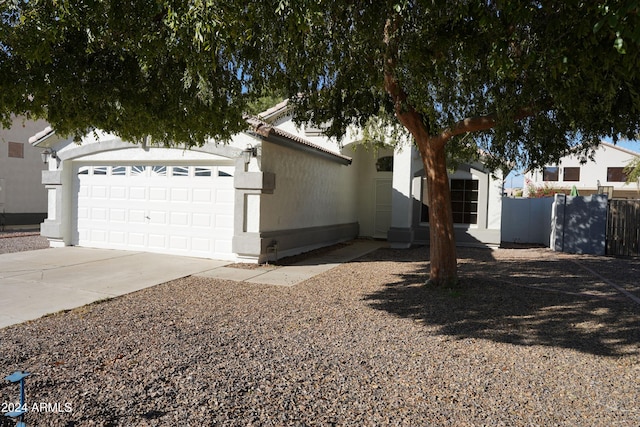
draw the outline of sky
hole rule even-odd
[[[523,171],[512,171],[507,177],[505,183],[505,188],[520,188],[524,187],[524,180]],[[617,146],[631,150],[640,153],[640,140],[633,140],[629,141],[618,141]],[[605,138],[604,141],[609,143],[613,143],[611,138]]]

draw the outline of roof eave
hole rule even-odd
[[[334,153],[316,145],[299,137],[294,135],[290,135],[286,132],[272,126],[255,118],[248,118],[247,123],[251,126],[247,133],[253,136],[272,143],[305,152],[345,165],[350,165],[352,162],[352,158],[340,154]]]
[[[45,129],[37,133],[28,139],[28,141],[31,145],[35,147],[50,148],[62,139],[56,135],[56,132],[49,125]]]

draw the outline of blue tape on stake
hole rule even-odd
[[[14,411],[9,412],[4,415],[11,418],[19,418],[16,427],[26,427],[26,423],[24,423],[24,416],[27,412],[25,401],[25,392],[24,379],[31,375],[29,372],[21,371],[17,371],[12,374],[4,378],[9,382],[14,383],[19,382],[20,390],[19,408]]]

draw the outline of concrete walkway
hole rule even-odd
[[[44,315],[78,307],[100,300],[125,294],[191,275],[272,285],[292,286],[339,265],[386,245],[386,242],[370,241],[356,241],[342,248],[292,266],[268,268],[245,269],[226,267],[230,263],[226,261],[137,252],[75,247],[53,248],[0,255],[0,328],[38,318]]]
[[[379,248],[387,246],[387,242],[363,240],[357,240],[348,245],[317,257],[310,258],[290,266],[273,266],[273,268],[263,267],[252,269],[246,269],[222,266],[195,275],[199,276],[261,284],[288,286],[292,286],[331,269],[342,263],[355,259]]]

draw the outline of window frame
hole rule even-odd
[[[454,227],[477,227],[480,219],[479,209],[480,201],[480,180],[473,178],[450,178],[450,193],[452,206],[451,208],[454,215]],[[421,177],[421,194],[419,218],[419,224],[424,226],[429,225],[429,207],[426,203],[425,197],[427,196],[426,189],[426,178]],[[453,182],[464,181],[463,190],[454,190]],[[458,192],[462,191],[463,200],[454,200],[454,191]],[[462,210],[454,212],[454,203],[461,203]],[[467,192],[476,194],[470,200],[466,200]],[[466,181],[473,182],[472,188],[467,189]],[[456,220],[456,215],[462,215],[462,222]],[[466,211],[470,207],[474,207],[475,211],[472,210]],[[472,217],[474,217],[475,222],[471,222]],[[470,222],[465,222],[466,218]]]
[[[605,182],[612,182],[623,183],[627,181],[627,176],[625,172],[624,174],[624,167],[607,167],[607,181]]]
[[[557,166],[547,166],[543,168],[542,173],[542,178],[543,182],[557,182],[559,181],[560,173],[560,168]],[[556,171],[551,171],[554,170]]]
[[[563,181],[566,182],[580,182],[580,177],[581,169],[578,165],[578,167],[564,167],[563,170]],[[577,171],[577,178],[573,180],[573,177],[567,177],[567,170],[571,173],[576,173]]]

